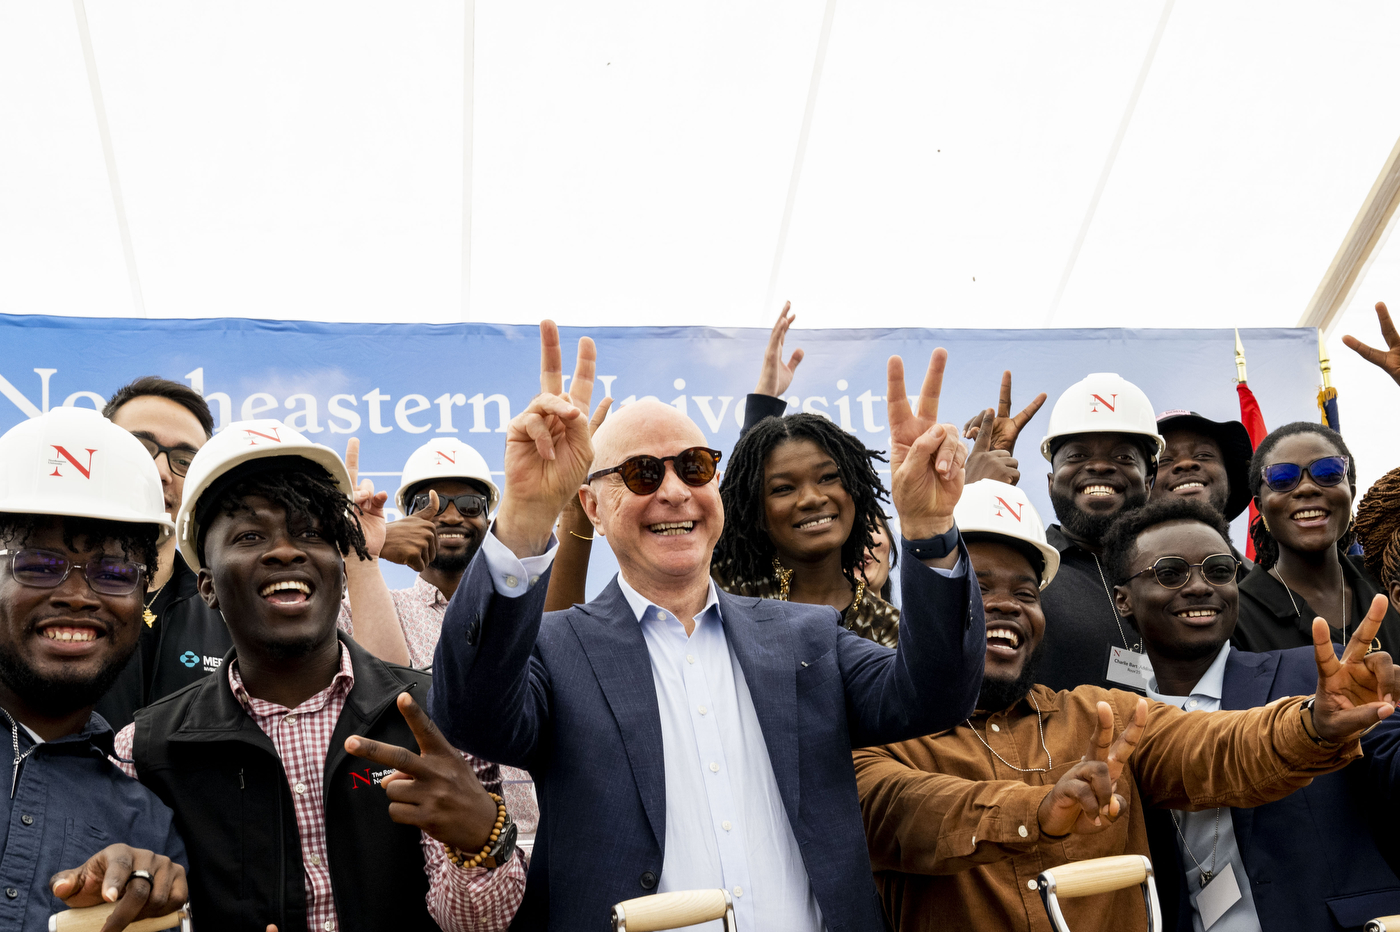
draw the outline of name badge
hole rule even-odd
[[[1215,877],[1194,897],[1194,905],[1201,919],[1203,930],[1207,930],[1235,904],[1241,900],[1242,896],[1234,871],[1232,863],[1228,862],[1217,872]]]
[[[1145,694],[1148,679],[1152,674],[1152,668],[1149,659],[1145,654],[1125,648],[1109,645],[1105,680]]]

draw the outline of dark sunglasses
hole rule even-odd
[[[444,514],[449,504],[454,504],[462,517],[467,518],[480,516],[486,512],[488,504],[488,496],[472,493],[466,493],[456,496],[439,496],[437,511],[434,516]],[[413,514],[428,509],[431,504],[431,492],[422,492],[415,495],[410,504],[408,513]]]
[[[123,596],[133,594],[141,584],[145,569],[142,564],[111,557],[97,557],[83,564],[75,563],[60,553],[38,549],[20,549],[16,550],[0,550],[0,556],[9,557],[10,572],[14,579],[23,585],[46,589],[56,588],[64,582],[75,566],[80,567],[91,590],[102,595]]]
[[[1223,586],[1235,580],[1240,563],[1232,554],[1217,554],[1206,557],[1200,564],[1191,564],[1184,558],[1173,556],[1159,558],[1148,568],[1128,578],[1131,579],[1152,572],[1158,584],[1167,589],[1179,589],[1186,585],[1189,580],[1192,568],[1200,567],[1203,578],[1212,586]]]
[[[1277,463],[1262,468],[1262,476],[1266,485],[1274,492],[1289,492],[1298,486],[1305,471],[1317,485],[1324,487],[1332,487],[1339,484],[1347,478],[1348,459],[1344,454],[1318,458],[1305,466],[1291,463]]]
[[[627,488],[635,494],[648,495],[655,493],[664,481],[666,463],[670,461],[678,478],[688,485],[698,487],[709,483],[715,476],[718,464],[722,456],[721,451],[698,446],[686,449],[675,455],[658,458],[643,454],[630,457],[617,466],[595,472],[586,477],[588,482],[616,473],[620,475]]]
[[[137,436],[154,461],[162,452],[166,454],[170,469],[173,474],[180,477],[186,476],[188,470],[195,456],[195,452],[185,448],[178,448],[168,447],[150,438]]]

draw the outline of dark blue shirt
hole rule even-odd
[[[171,812],[155,795],[108,760],[115,736],[105,720],[94,712],[82,732],[37,745],[22,726],[17,729],[20,754],[31,751],[19,765],[18,780],[12,785],[12,733],[5,716],[0,715],[0,866],[0,929],[27,932],[47,931],[49,915],[66,907],[49,890],[49,879],[58,871],[78,867],[100,850],[117,842],[154,851],[188,867],[184,844],[173,825]]]

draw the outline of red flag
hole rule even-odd
[[[1268,432],[1263,419],[1259,404],[1246,382],[1241,381],[1236,384],[1240,402],[1241,419],[1249,435],[1252,447],[1257,448]],[[1258,517],[1258,512],[1252,500],[1249,506],[1249,525],[1251,528]],[[1247,537],[1246,556],[1251,561],[1255,559],[1255,554],[1252,537]]]

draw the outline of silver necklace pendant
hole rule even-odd
[[[1210,883],[1213,878],[1214,874],[1212,871],[1206,870],[1203,869],[1199,879],[1200,885],[1203,889]]]

